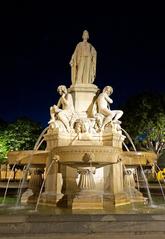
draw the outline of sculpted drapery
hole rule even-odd
[[[72,72],[71,76],[73,85],[78,84],[89,84],[93,83],[96,76],[96,60],[97,54],[95,48],[89,43],[87,41],[89,37],[88,31],[87,33],[86,29],[83,33],[83,41],[77,44],[77,45],[71,59],[70,64],[72,68],[71,70]]]

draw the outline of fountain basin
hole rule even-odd
[[[53,149],[53,153],[54,155],[58,155],[60,158],[60,163],[69,165],[73,167],[82,166],[80,165],[87,166],[91,164],[96,167],[104,166],[105,165],[117,163],[120,155],[122,151],[121,149],[117,147],[93,145],[94,146],[82,145],[75,145],[71,146],[60,146]]]
[[[146,152],[140,151],[136,152],[128,151],[123,151],[120,156],[124,165],[133,166],[145,165],[149,166],[149,165],[151,166],[157,158],[157,155],[153,152]]]
[[[37,166],[37,165],[41,166],[41,165],[45,166],[49,155],[49,151],[43,150],[36,150],[38,151],[30,150],[27,150],[23,151],[12,151],[8,153],[8,158],[9,164],[20,164],[25,165],[29,163],[31,163],[31,165],[33,165]]]

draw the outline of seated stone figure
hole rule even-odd
[[[101,92],[96,100],[98,114],[97,112],[96,119],[100,117],[98,117],[99,114],[103,116],[102,119],[102,123],[101,121],[102,126],[99,128],[103,129],[107,124],[111,122],[116,123],[120,123],[120,121],[118,119],[123,115],[123,111],[119,110],[111,110],[110,108],[110,104],[114,102],[113,101],[109,96],[113,93],[113,88],[111,86],[107,86],[103,88],[102,94]]]
[[[60,95],[61,96],[57,104],[50,107],[50,114],[51,118],[49,122],[48,123],[52,125],[52,124],[57,125],[57,120],[58,121],[60,121],[58,124],[60,125],[60,122],[64,125],[67,131],[67,132],[71,132],[70,131],[73,126],[74,120],[73,122],[74,114],[74,109],[72,96],[71,94],[67,92],[67,90],[66,86],[62,85],[60,85],[57,89],[57,91]]]

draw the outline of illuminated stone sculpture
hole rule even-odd
[[[106,86],[101,93],[96,85],[92,84],[96,74],[96,52],[93,46],[87,42],[89,36],[87,31],[83,31],[83,41],[78,44],[73,55],[70,63],[72,67],[72,85],[67,90],[65,86],[59,86],[57,90],[61,96],[58,103],[50,108],[50,112],[51,118],[49,122],[50,126],[48,132],[45,136],[47,143],[47,150],[51,152],[52,158],[54,154],[59,156],[59,169],[54,171],[58,178],[58,173],[62,173],[63,181],[62,192],[65,196],[57,204],[70,206],[74,209],[88,209],[92,208],[98,209],[110,207],[110,204],[119,205],[123,203],[128,203],[128,198],[124,191],[122,173],[122,164],[119,160],[122,149],[122,143],[125,137],[121,133],[120,121],[118,119],[122,116],[123,112],[118,110],[109,110],[109,105],[112,101],[109,96],[113,91],[112,87]],[[44,195],[44,200],[52,203],[52,198],[57,198],[54,185],[51,192],[50,176],[49,174]],[[120,179],[116,182],[116,173]],[[76,174],[79,174],[78,180],[77,178]],[[49,159],[49,166],[51,159]],[[64,126],[59,126],[61,124]]]
[[[73,86],[74,85],[77,84],[88,84],[93,83],[96,76],[96,56],[97,54],[95,49],[89,42],[88,44],[89,34],[87,30],[85,30],[82,35],[83,41],[77,44],[76,48],[73,54],[70,62],[72,75],[71,77]]]
[[[70,132],[71,129],[73,125],[72,126],[73,122],[72,120],[74,113],[74,109],[72,95],[68,93],[66,86],[62,85],[60,85],[57,90],[57,91],[60,95],[61,96],[57,104],[50,107],[50,114],[51,118],[49,122],[50,125],[51,123],[51,128],[58,127],[60,128],[60,124],[59,121],[61,121],[65,127],[68,132]]]
[[[123,111],[119,110],[110,110],[110,104],[114,103],[113,102],[113,100],[109,97],[113,92],[113,88],[110,86],[106,86],[103,90],[103,91],[98,97],[96,101],[97,103],[98,113],[104,116],[102,118],[103,120],[101,128],[104,129],[104,128],[108,123],[112,122],[112,121],[116,123],[120,123],[121,122],[117,120],[123,115]]]
[[[41,197],[42,203],[50,204],[56,206],[61,206],[70,207],[73,209],[108,209],[115,206],[129,203],[132,201],[143,201],[143,196],[135,188],[135,184],[131,184],[131,189],[132,195],[130,198],[128,187],[133,175],[124,174],[123,163],[126,165],[138,165],[137,160],[133,161],[131,153],[124,158],[125,153],[122,149],[122,145],[125,138],[122,133],[120,119],[123,113],[121,110],[111,110],[109,106],[113,101],[109,96],[112,94],[113,90],[111,86],[106,86],[101,93],[97,86],[93,84],[96,73],[96,52],[93,46],[87,42],[89,36],[87,31],[83,31],[83,41],[78,44],[73,55],[70,63],[72,67],[72,84],[68,89],[63,85],[59,86],[57,90],[60,95],[60,98],[57,104],[50,107],[50,115],[49,128],[43,139],[47,142],[45,162],[41,163],[46,167],[45,186],[45,190]],[[35,165],[39,165],[33,159]]]

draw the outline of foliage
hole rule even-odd
[[[15,122],[8,124],[8,126],[4,128],[4,130],[0,129],[0,162],[1,162],[6,159],[6,158],[8,151],[23,150],[28,150],[33,149],[34,145],[42,130],[42,127],[37,123],[30,120],[26,118],[20,118],[15,121]]]
[[[35,122],[32,121],[26,118],[22,118],[17,120],[13,123],[9,124],[4,133],[8,140],[8,145],[10,146],[10,150],[24,150],[33,149],[35,143],[38,137],[41,132],[41,126]]]
[[[7,158],[7,154],[9,150],[9,148],[7,144],[7,141],[6,136],[5,138],[2,132],[3,131],[0,131],[0,164],[4,162]]]
[[[152,150],[159,154],[165,147],[165,96],[151,93],[144,93],[131,98],[130,98],[123,109],[124,113],[123,118],[123,127],[131,136],[134,140],[135,144],[140,150],[144,149],[148,150]]]

